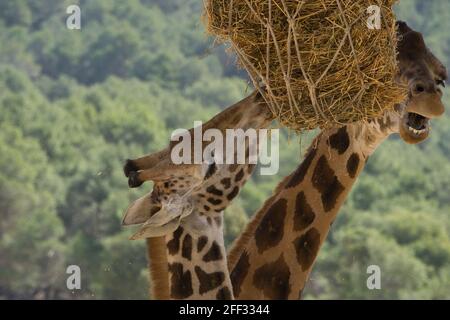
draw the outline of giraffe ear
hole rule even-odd
[[[122,225],[132,225],[145,223],[155,213],[161,209],[153,203],[151,199],[150,194],[147,194],[132,203],[127,209],[123,218]]]
[[[179,227],[180,223],[180,219],[177,218],[164,225],[160,226],[156,226],[152,224],[147,224],[149,223],[144,224],[134,235],[130,237],[130,240],[135,240],[149,238],[158,237],[162,237],[168,234],[172,233]]]

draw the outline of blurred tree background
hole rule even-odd
[[[132,230],[121,227],[122,214],[129,203],[148,190],[148,185],[136,191],[129,190],[121,168],[124,160],[159,150],[166,146],[171,132],[176,128],[190,128],[195,120],[207,120],[222,109],[238,101],[250,92],[243,72],[235,68],[233,59],[206,37],[200,19],[202,0],[59,1],[49,0],[0,0],[0,299],[80,299],[130,299],[147,297],[147,274],[144,242],[127,240]],[[393,137],[383,144],[371,159],[339,216],[320,255],[305,294],[308,299],[328,298],[347,299],[450,299],[450,119],[448,115],[434,122],[430,140],[417,146],[410,146]],[[255,175],[232,206],[226,212],[226,239],[228,244],[236,237],[254,211],[258,209],[279,180],[295,168],[313,134],[305,134],[300,138],[284,131],[281,139],[280,172],[277,176],[263,177]],[[429,46],[446,65],[450,67],[450,2],[446,0],[403,0],[397,7],[398,16],[423,33]],[[82,272],[82,289],[72,292],[66,289],[66,267],[72,264],[80,265]],[[66,29],[66,7],[77,3],[82,9],[82,30]],[[367,290],[367,267],[372,264],[380,266],[382,273],[382,290]]]

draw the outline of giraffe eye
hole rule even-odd
[[[436,84],[441,86],[444,87],[445,87],[445,81],[443,80],[436,80]]]

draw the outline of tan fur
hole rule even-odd
[[[263,205],[253,216],[243,231],[234,241],[229,251],[228,256],[228,269],[233,270],[242,252],[253,238],[255,230],[258,226],[260,224],[261,220],[266,212],[277,198],[278,194],[283,190],[285,185],[290,179],[293,173],[283,178],[274,190],[271,196],[265,201]],[[314,139],[311,144],[306,151],[305,155],[309,153],[312,148],[316,148],[319,141],[320,133],[319,136]]]
[[[151,280],[150,297],[157,300],[166,300],[170,299],[169,280],[168,263],[165,237],[159,237],[157,238],[150,238],[146,239],[147,249],[147,254],[149,262],[149,275]]]
[[[170,151],[169,147],[158,152],[133,160],[135,164],[135,166],[139,167],[140,170],[144,170],[152,168],[158,164],[163,159],[167,158]]]
[[[303,181],[296,186],[288,189],[284,188],[290,180],[292,175],[287,177],[278,186],[273,195],[257,213],[245,230],[235,243],[229,255],[229,266],[230,272],[234,270],[238,260],[244,250],[248,253],[250,266],[240,289],[240,293],[235,299],[297,299],[300,292],[304,287],[312,268],[312,264],[305,269],[302,268],[297,260],[293,244],[294,239],[312,229],[316,229],[320,236],[318,245],[319,249],[325,240],[331,224],[355,180],[347,177],[345,167],[348,157],[355,152],[359,154],[361,161],[357,174],[362,170],[364,158],[359,143],[353,143],[341,156],[335,150],[331,150],[327,142],[330,136],[335,133],[336,129],[324,130],[310,146],[317,150],[311,166]],[[291,208],[285,216],[283,239],[276,247],[269,248],[263,254],[259,254],[255,239],[255,232],[273,203],[281,199],[287,199],[287,208]],[[312,175],[318,160],[322,156],[326,157],[328,162],[344,188],[333,209],[327,212],[324,211],[320,193],[311,185]],[[290,289],[288,297],[278,293],[279,284],[267,287],[263,290],[257,288],[254,282],[256,271],[262,267],[275,262],[280,257],[280,253],[284,253],[283,258],[289,269],[290,275],[289,285]],[[315,214],[315,219],[307,229],[301,231],[293,230],[289,221],[293,221],[293,209],[295,205],[296,197],[302,190]],[[348,129],[349,136],[354,136],[354,130]],[[384,137],[379,137],[378,142],[382,141]],[[273,276],[268,273],[267,277]]]
[[[261,209],[256,212],[242,233],[234,241],[228,254],[228,269],[233,270],[242,252],[247,246],[248,242],[253,238],[255,230],[260,223],[264,215],[273,202],[289,180],[291,176],[290,174],[281,181],[278,185],[274,191],[271,197],[266,200],[263,205]]]

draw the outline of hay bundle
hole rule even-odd
[[[396,72],[396,38],[395,17],[392,10],[394,0],[205,0],[205,13],[207,30],[221,41],[230,42],[232,51],[237,54],[239,64],[247,70],[256,88],[260,90],[274,114],[282,124],[295,130],[310,129],[337,124],[345,124],[379,116],[385,110],[404,99],[406,93],[405,88],[401,88],[394,84],[393,77]],[[367,11],[370,5],[377,5],[381,10],[381,29],[370,30],[367,25],[369,15]]]

